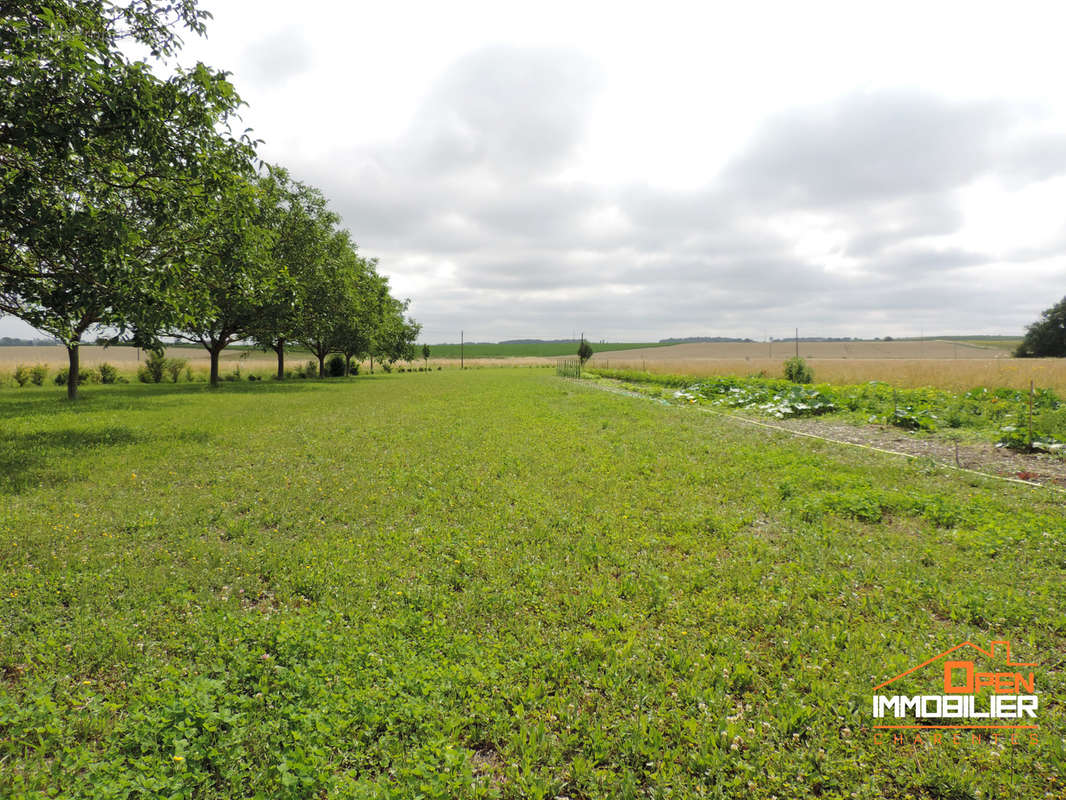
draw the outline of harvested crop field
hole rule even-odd
[[[878,380],[902,387],[928,386],[959,391],[981,386],[1027,389],[1031,380],[1038,386],[1066,392],[1066,359],[1015,359],[1005,350],[947,341],[920,342],[800,342],[800,355],[810,363],[817,381],[844,384]],[[589,366],[644,370],[654,373],[705,377],[723,375],[781,377],[785,360],[795,355],[795,343],[782,341],[771,343],[703,343],[594,355]]]
[[[29,366],[39,364],[58,369],[68,366],[67,351],[61,346],[13,346],[0,348],[0,370],[10,370],[19,365]],[[83,345],[80,349],[80,364],[89,368],[106,362],[124,371],[134,371],[145,358],[144,351],[131,347],[116,347],[106,348],[94,345]],[[246,366],[253,369],[268,369],[276,365],[274,354],[256,350],[230,348],[222,352],[221,361],[227,365],[241,364],[242,369]],[[209,365],[208,353],[203,348],[176,347],[167,349],[166,357],[186,359],[191,367],[207,369]],[[301,358],[305,360],[310,357],[305,354],[294,354],[297,363]]]

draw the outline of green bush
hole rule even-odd
[[[32,384],[36,386],[42,386],[47,375],[48,371],[46,366],[42,365],[36,365],[29,370],[29,379]]]
[[[174,358],[165,359],[164,369],[166,373],[170,378],[173,383],[177,383],[182,372],[187,366],[187,360]]]
[[[12,377],[19,387],[24,387],[29,380],[29,369],[22,365],[17,365]]]
[[[785,378],[794,383],[807,384],[813,382],[813,372],[807,363],[801,358],[797,356],[789,359],[785,362],[784,369]]]
[[[150,352],[144,365],[138,368],[137,376],[140,381],[146,383],[159,383],[162,381],[167,361],[162,351],[154,351]]]
[[[345,373],[345,358],[339,354],[335,354],[328,359],[326,363],[326,375],[329,377],[342,377]]]
[[[78,384],[93,383],[102,382],[99,372],[95,369],[90,367],[90,368],[79,369]],[[53,380],[56,385],[64,386],[68,384],[69,368],[62,368],[57,374]]]
[[[104,362],[98,366],[100,381],[103,384],[113,384],[117,382],[118,376],[118,372],[116,368],[108,363]]]

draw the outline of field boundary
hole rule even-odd
[[[808,438],[913,460],[917,460],[925,457],[912,454],[795,430],[782,426],[756,420],[714,409],[698,406],[694,410],[754,426],[786,433],[792,436]],[[998,475],[934,460],[937,465],[954,471],[1032,487],[1050,490],[1060,494],[1066,494],[1066,490],[1052,485],[1006,476]],[[685,406],[674,404],[636,392],[616,387],[569,378],[584,385],[597,390],[644,400],[654,400],[670,407],[685,408]]]

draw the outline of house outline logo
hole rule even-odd
[[[968,640],[948,649],[905,671],[873,687],[873,706],[875,719],[883,719],[888,711],[894,711],[897,718],[907,718],[907,711],[914,711],[915,720],[906,724],[874,724],[873,729],[1023,730],[1038,730],[1035,719],[1039,704],[1035,691],[1035,673],[1009,672],[977,672],[975,661],[946,658],[966,648],[970,648],[991,662],[996,658],[997,647],[1001,645],[1006,667],[1037,667],[1037,662],[1016,662],[1011,659],[1010,640],[992,640],[987,651]],[[943,695],[891,696],[877,693],[899,680],[933,664],[944,658]],[[1020,724],[969,724],[970,719],[1018,719]],[[978,693],[986,689],[992,690],[988,711],[982,711],[976,702]],[[967,724],[941,724],[943,718],[958,718]],[[917,720],[929,717],[937,720],[937,724],[923,724]],[[966,678],[957,682],[957,670],[963,670]],[[1021,724],[1022,719],[1033,719],[1033,724]],[[1020,694],[1023,689],[1029,694]]]

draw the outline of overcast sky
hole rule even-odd
[[[872,336],[962,332],[1015,334],[1066,293],[1066,62],[1061,4],[905,3],[708,3],[528,2],[442,3],[240,0],[201,0],[214,15],[206,40],[189,40],[183,57],[227,69],[248,104],[242,118],[264,142],[260,154],[323,189],[366,255],[377,257],[399,296],[408,296],[428,342],[514,338],[561,338],[583,331],[592,339],[645,340],[688,335],[785,336],[797,325],[806,334]],[[14,336],[28,329],[5,318],[0,333]]]

